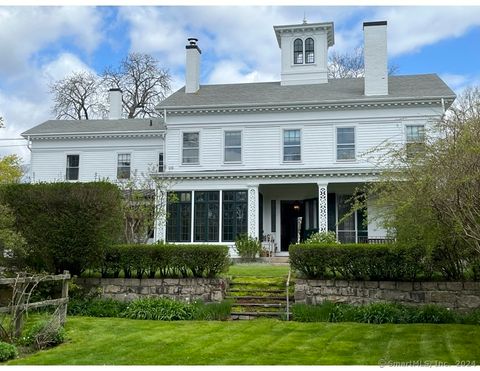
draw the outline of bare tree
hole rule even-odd
[[[328,77],[332,79],[343,78],[358,78],[364,76],[364,49],[360,47],[357,47],[350,53],[341,54],[336,52],[331,53],[328,63]],[[388,74],[391,75],[395,74],[398,70],[398,66],[394,65],[390,65],[388,69]]]
[[[121,63],[119,68],[115,69],[111,67],[107,68],[103,76],[104,81],[109,88],[118,88],[122,90],[123,94],[123,106],[128,118],[148,117],[159,116],[154,107],[165,98],[170,89],[170,84],[171,78],[168,71],[159,67],[158,61],[150,55],[138,53],[130,53]]]
[[[0,128],[3,128],[4,126],[4,121],[3,117],[0,116]]]
[[[54,105],[52,110],[57,119],[63,119],[86,120],[105,116],[106,108],[104,101],[104,94],[101,84],[101,80],[93,73],[83,71],[74,73],[61,80],[54,82],[50,87],[50,93],[53,94]]]

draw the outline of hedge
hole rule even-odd
[[[107,246],[118,242],[121,235],[122,227],[121,196],[119,189],[113,184],[105,182],[94,182],[90,183],[50,183],[28,184],[11,184],[0,187],[0,202],[9,206],[15,217],[15,227],[27,241],[28,247],[26,264],[31,270],[58,273],[68,270],[73,274],[80,274],[97,260]]]
[[[414,280],[420,277],[430,277],[431,273],[428,262],[426,250],[421,247],[401,247],[395,244],[299,244],[290,246],[289,255],[291,267],[300,272],[308,278],[328,278],[335,277],[354,280]]]
[[[194,244],[190,245],[157,243],[152,245],[131,244],[127,245],[114,245],[105,249],[103,257],[97,266],[92,266],[92,270],[100,270],[103,277],[118,277],[123,272],[124,278],[153,278],[157,275],[161,277],[213,277],[226,270],[229,264],[227,246]]]

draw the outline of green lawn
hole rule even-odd
[[[378,365],[381,359],[393,362],[445,362],[451,364],[458,362],[475,362],[480,365],[480,326],[462,325],[375,325],[352,323],[310,323],[284,322],[276,320],[232,321],[225,322],[207,321],[164,322],[107,318],[69,317],[66,327],[68,342],[59,346],[10,363],[43,365],[48,364],[110,365],[147,364],[170,365],[218,365],[257,364],[261,365],[302,364],[365,364]]]
[[[231,266],[230,267],[227,274],[229,276],[245,276],[268,277],[286,277],[288,274],[289,266],[279,265],[273,265],[265,263],[238,263]]]

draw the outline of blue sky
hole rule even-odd
[[[397,74],[437,73],[458,93],[470,85],[480,85],[480,6],[472,7],[378,7],[368,6],[316,7],[270,6],[218,7],[167,6],[149,7],[27,7],[0,6],[0,115],[6,119],[7,129],[0,129],[0,139],[17,138],[21,132],[52,117],[50,110],[52,104],[48,89],[50,83],[73,72],[86,69],[100,74],[108,65],[115,65],[131,51],[150,53],[160,60],[161,65],[173,75],[173,90],[183,86],[185,47],[187,37],[197,37],[202,51],[202,84],[280,80],[280,52],[272,29],[273,25],[300,23],[305,13],[308,22],[334,21],[335,27],[335,45],[331,50],[343,53],[363,44],[362,21],[388,20],[388,39],[389,61],[399,67]],[[28,150],[21,146],[9,147],[20,142],[0,140],[0,154],[16,152],[28,159]]]

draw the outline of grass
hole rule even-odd
[[[68,342],[57,347],[15,360],[9,364],[118,365],[145,364],[170,365],[236,365],[255,364],[260,365],[303,364],[362,364],[377,365],[381,362],[443,362],[454,365],[459,362],[480,363],[480,326],[466,325],[391,325],[376,325],[352,323],[309,323],[287,322],[267,319],[248,321],[200,321],[170,322],[133,320],[113,318],[69,317],[66,327]]]
[[[273,265],[266,263],[236,263],[238,264],[231,265],[228,271],[227,276],[244,276],[267,277],[287,277],[289,269],[289,266],[277,265]]]

